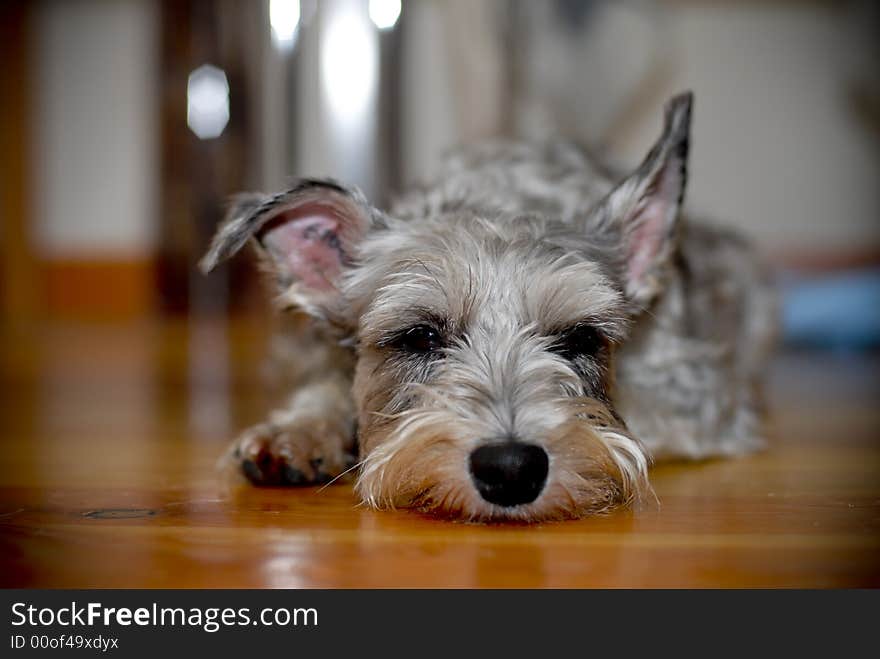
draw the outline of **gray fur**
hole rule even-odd
[[[647,492],[647,456],[700,458],[745,452],[761,445],[755,391],[774,328],[773,298],[764,272],[746,242],[732,233],[689,221],[679,212],[685,183],[691,98],[685,94],[669,102],[663,134],[638,169],[618,182],[582,149],[564,142],[540,145],[505,142],[478,145],[458,151],[444,162],[435,179],[410,190],[385,213],[369,208],[357,191],[311,179],[280,195],[247,197],[220,231],[204,263],[207,269],[236,251],[282,208],[291,208],[323,185],[348,199],[346,222],[360,226],[337,280],[319,294],[279,275],[279,307],[303,309],[315,322],[284,335],[284,372],[297,375],[291,400],[268,422],[243,434],[232,453],[254,483],[312,483],[340,474],[359,449],[357,493],[375,507],[417,507],[460,518],[533,520],[584,515],[632,502]],[[468,472],[468,456],[479,446],[510,440],[540,445],[550,457],[550,471],[540,496],[532,502],[505,508],[481,499]],[[401,337],[416,327],[431,327],[439,348],[413,353]],[[572,336],[590,338],[590,352],[572,354],[560,348]],[[359,427],[357,449],[351,433]]]

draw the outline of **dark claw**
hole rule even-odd
[[[264,470],[271,466],[274,461],[273,455],[267,450],[263,449],[259,453],[257,457],[257,462],[260,468],[264,469]]]
[[[321,468],[324,463],[324,458],[312,458],[309,463],[315,471],[315,478],[314,482],[320,485],[330,482],[334,478]]]
[[[307,484],[308,480],[303,472],[296,468],[290,465],[285,465],[284,470],[284,483],[291,485],[300,485]]]
[[[314,482],[318,484],[326,484],[333,478],[321,468],[324,462],[324,458],[318,457],[310,460],[310,464],[315,472],[315,478]]]
[[[252,483],[259,485],[263,483],[263,473],[254,461],[250,460],[246,460],[241,463],[241,467],[244,474]]]

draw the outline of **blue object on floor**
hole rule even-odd
[[[782,286],[783,301],[782,308],[783,331],[786,342],[849,350],[871,349],[880,346],[880,268],[812,278],[794,280]]]

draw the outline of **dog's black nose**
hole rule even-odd
[[[470,469],[475,486],[483,498],[488,502],[506,507],[529,503],[535,500],[543,489],[548,473],[549,460],[546,452],[539,446],[515,442],[507,442],[482,446],[474,450],[470,456]]]

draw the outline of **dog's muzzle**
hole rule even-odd
[[[548,475],[549,461],[546,451],[539,446],[516,442],[507,442],[482,446],[474,450],[470,456],[470,470],[474,483],[482,498],[491,503],[505,507],[509,507],[533,502],[541,493]]]

